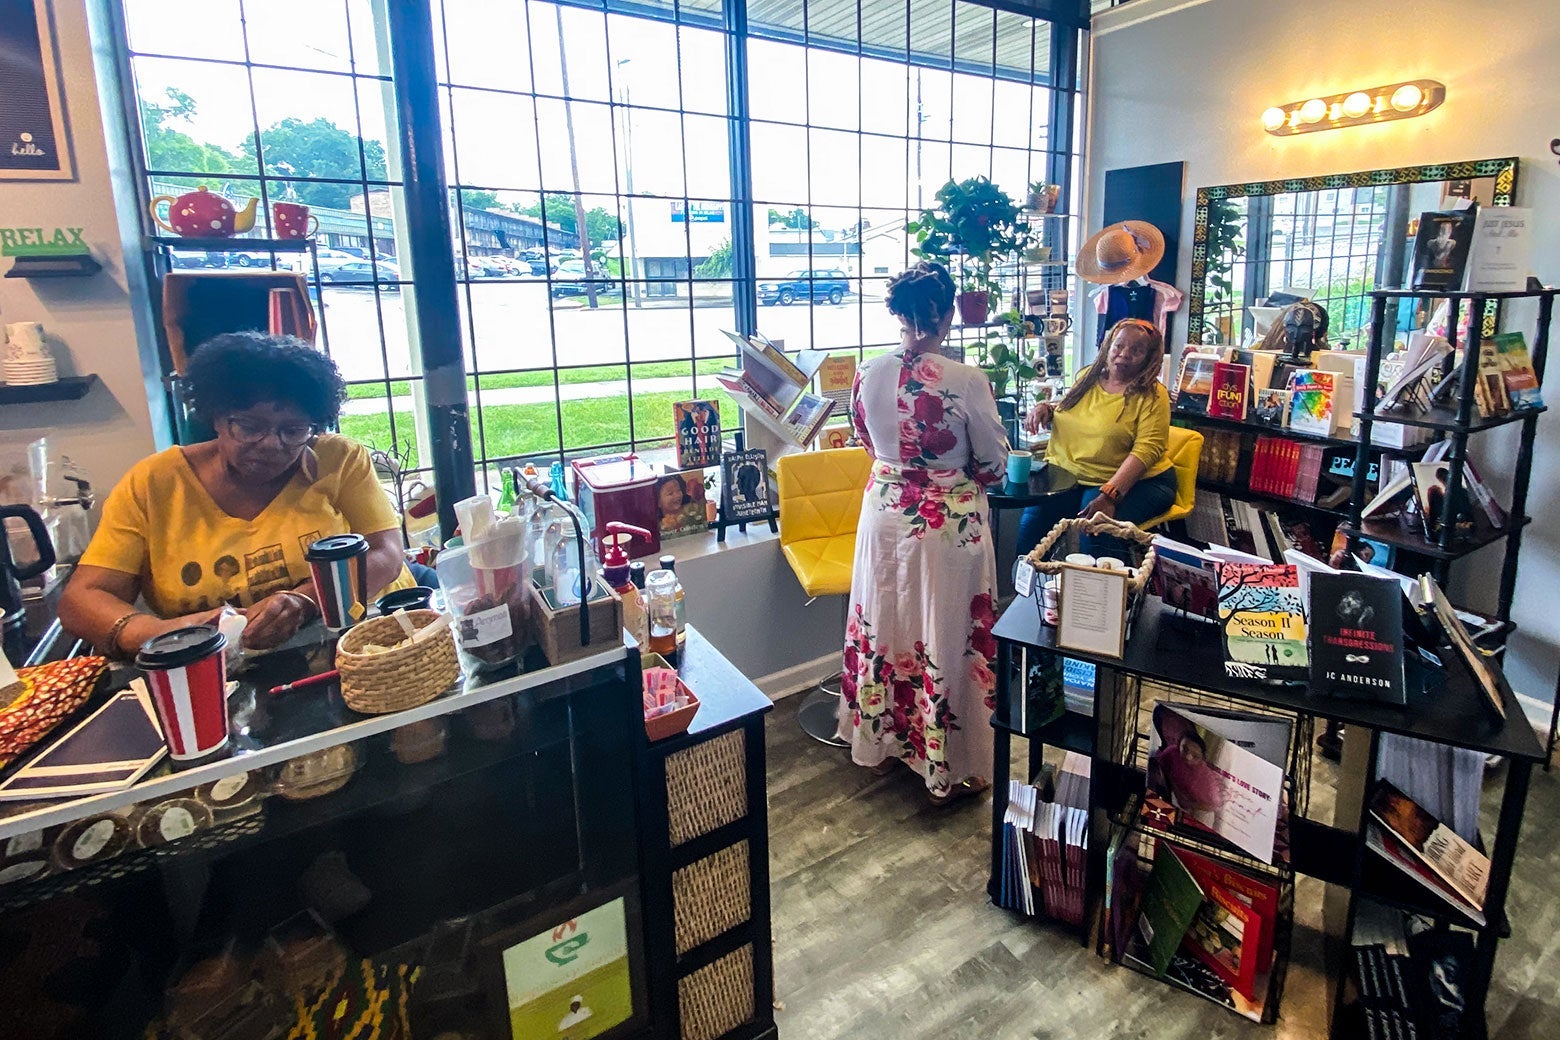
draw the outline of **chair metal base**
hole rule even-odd
[[[822,743],[836,747],[847,747],[849,743],[836,737],[839,695],[820,688],[808,693],[798,711],[798,719],[801,729],[810,737]]]

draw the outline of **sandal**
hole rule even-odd
[[[984,778],[970,777],[950,787],[946,793],[939,795],[928,792],[927,799],[934,808],[942,808],[963,800],[979,796],[989,790],[991,786]]]
[[[875,777],[883,777],[889,775],[899,760],[895,758],[890,757],[876,765],[868,768],[870,773]]]

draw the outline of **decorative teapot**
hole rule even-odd
[[[203,184],[195,190],[177,197],[165,195],[154,198],[150,204],[150,212],[157,225],[178,236],[196,238],[223,238],[247,232],[254,227],[258,199],[251,198],[244,209],[239,210],[226,197],[209,191]],[[168,202],[168,216],[166,220],[158,214],[158,206],[164,202]]]

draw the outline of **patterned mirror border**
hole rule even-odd
[[[1188,315],[1188,339],[1201,343],[1208,260],[1207,238],[1210,203],[1214,201],[1296,192],[1495,177],[1493,204],[1497,206],[1513,206],[1518,166],[1517,157],[1404,167],[1207,187],[1197,190]],[[1496,332],[1499,314],[1499,307],[1486,308],[1483,333],[1487,338]]]

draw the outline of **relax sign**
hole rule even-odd
[[[57,256],[89,254],[90,250],[82,237],[84,227],[30,228],[0,228],[0,256],[20,257],[27,256]]]

